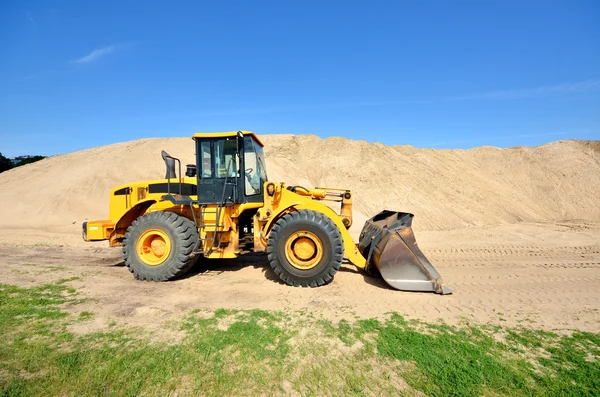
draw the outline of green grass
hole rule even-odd
[[[87,311],[83,311],[79,313],[78,318],[81,321],[88,321],[93,319],[94,317],[94,313]]]
[[[256,310],[240,311],[219,309],[213,312],[197,310],[188,313],[158,341],[148,330],[126,327],[114,321],[109,322],[103,331],[80,335],[69,332],[69,325],[94,319],[95,314],[86,310],[73,316],[60,309],[60,305],[68,302],[72,305],[81,301],[66,279],[52,284],[25,288],[0,283],[0,395],[12,396],[51,395],[200,395],[284,395],[296,393],[303,395],[413,395],[418,392],[436,396],[512,395],[567,396],[600,395],[600,335],[576,331],[566,335],[528,329],[511,329],[495,326],[429,324],[406,320],[397,314],[391,314],[387,320],[363,319],[335,323],[306,314],[291,314]]]

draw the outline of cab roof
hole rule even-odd
[[[192,139],[212,138],[221,138],[236,137],[239,131],[232,131],[230,132],[208,132],[194,133]],[[242,129],[241,133],[245,136],[250,136],[262,147],[264,147],[263,143],[259,139],[254,132],[248,131],[243,131]]]

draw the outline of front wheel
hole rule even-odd
[[[267,249],[269,262],[274,271],[283,281],[292,286],[313,287],[321,286],[331,281],[341,265],[344,252],[342,236],[338,228],[330,218],[320,212],[309,210],[299,210],[287,214],[277,221],[270,234]]]

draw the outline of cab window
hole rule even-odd
[[[261,193],[262,184],[267,180],[263,149],[249,136],[244,136],[244,164],[245,162],[244,179],[245,193],[247,196],[256,195]]]
[[[215,157],[215,164],[216,178],[236,178],[238,175],[239,165],[239,161],[237,153],[237,141],[233,138],[228,140],[223,140],[215,141],[214,145]]]
[[[213,176],[212,171],[212,163],[211,146],[209,141],[203,141],[200,146],[201,156],[200,154],[201,164],[202,169],[201,174],[202,178],[210,178]]]

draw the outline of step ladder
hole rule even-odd
[[[207,250],[204,253],[205,256],[209,255],[213,252],[215,248],[220,248],[223,236],[223,233],[218,233],[224,231],[224,222],[220,223],[221,220],[222,210],[224,206],[222,202],[213,207],[209,207],[209,204],[199,204],[199,218],[197,223],[200,235],[205,234],[212,233],[211,237],[200,238],[201,244],[200,248],[203,252],[207,241],[209,242]],[[211,217],[206,215],[214,215],[214,221]]]

